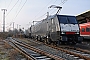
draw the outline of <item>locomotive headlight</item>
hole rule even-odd
[[[65,34],[65,32],[61,32],[61,34]]]
[[[48,40],[48,35],[47,38]]]
[[[76,34],[79,34],[79,32],[76,32]]]

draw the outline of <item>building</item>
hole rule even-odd
[[[82,13],[76,16],[77,19],[80,24],[90,22],[90,10],[87,11]]]

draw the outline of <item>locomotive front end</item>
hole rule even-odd
[[[57,16],[59,21],[60,27],[60,33],[61,41],[70,43],[74,43],[81,42],[82,41],[82,37],[80,37],[80,32],[78,23],[75,16],[67,16],[61,15],[63,16],[59,15]]]

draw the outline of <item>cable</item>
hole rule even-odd
[[[37,18],[36,17],[37,15],[41,13],[46,6],[49,5],[52,0],[50,0],[50,2],[38,13],[34,18],[38,19],[42,17],[46,14],[48,13],[45,13],[41,16]],[[53,4],[57,1],[58,0],[55,0]],[[33,18],[32,20],[34,20]]]
[[[35,17],[37,20],[36,16],[42,12],[45,7],[53,0],[49,0],[51,1],[47,4],[46,5],[44,8],[43,6],[43,9],[39,11],[32,20],[34,20]]]
[[[5,6],[4,6],[6,9],[6,0],[4,0]]]
[[[17,12],[21,4],[22,0],[21,0],[16,12]]]
[[[17,16],[20,12],[24,6],[27,1],[28,0],[26,0],[24,4],[23,4],[21,8],[18,12],[17,14],[13,20],[16,19]]]
[[[57,1],[58,0],[55,0],[54,3]]]
[[[6,16],[11,12],[14,7],[15,7],[19,0],[15,3],[15,4],[7,14]]]
[[[11,0],[8,6],[7,5],[7,10],[11,4],[12,0]]]
[[[10,23],[9,24],[6,28],[10,27],[12,24],[12,22]]]
[[[52,0],[50,0],[50,1],[39,13],[33,18],[39,19],[39,18],[44,16],[46,14],[48,13],[45,13],[41,16],[37,18],[35,17],[48,5],[49,5]],[[57,1],[58,0],[55,0],[53,4]],[[33,20],[33,19],[32,18],[32,20]]]
[[[62,5],[68,0],[62,0],[64,1],[61,0],[61,3],[58,5]]]
[[[47,14],[46,12],[45,14],[44,14],[41,16],[37,18],[37,20]]]
[[[58,4],[62,6],[67,0],[62,0],[64,1],[61,0],[61,2],[62,3]],[[55,9],[52,13],[51,11],[51,14],[55,11]]]

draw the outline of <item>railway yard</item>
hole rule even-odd
[[[0,41],[0,45],[1,43],[0,48],[1,46],[0,53],[0,60],[90,60],[90,41],[86,42],[82,42],[81,44],[77,44],[72,46],[70,45],[61,45],[63,44],[56,46],[52,44],[49,45],[42,42],[31,39],[21,38],[23,39],[17,38],[7,37],[9,38]]]
[[[88,24],[84,25],[83,24],[81,25],[85,27],[83,28],[82,29],[79,25],[78,27],[78,21],[77,23],[76,18],[75,16],[63,15],[53,15],[55,16],[50,16],[44,20],[41,21],[41,22],[34,25],[29,28],[28,30],[24,31],[20,30],[19,33],[14,32],[16,31],[11,31],[14,33],[8,32],[1,32],[0,35],[0,60],[90,60],[90,38],[89,40],[90,36],[90,25],[88,21]],[[90,11],[87,12],[89,13],[85,12],[86,15],[87,17],[90,12]],[[83,19],[79,17],[81,21]],[[62,19],[65,18],[65,21]],[[26,32],[28,33],[25,33]],[[88,39],[85,39],[86,38]]]
[[[3,0],[5,1],[0,1],[0,8],[6,8],[0,10],[3,11],[3,21],[0,20],[0,41],[0,60],[90,60],[90,7],[86,7],[90,5],[89,1],[78,1],[72,0],[74,1],[64,0],[56,0],[54,1],[52,0],[48,3],[49,0],[42,1],[26,0],[25,1],[24,3],[23,0],[16,0],[14,1],[10,0],[11,1]],[[42,15],[42,13],[43,11],[48,12],[43,15]],[[82,13],[81,14],[79,10],[84,11],[86,11]],[[22,11],[19,17],[18,16],[21,10],[23,10]],[[23,9],[25,3],[26,5],[25,9]],[[43,7],[43,8],[40,12],[39,10]],[[16,9],[12,12],[10,12],[14,9],[14,8]],[[65,10],[61,11],[63,7],[64,9]],[[0,16],[2,20],[2,16],[0,14]],[[63,4],[67,4],[66,5],[62,6]],[[47,4],[45,7],[43,6],[46,4]],[[39,11],[38,15],[37,12],[37,11]],[[64,2],[69,1],[66,3]],[[15,3],[15,5],[13,5],[14,3]],[[41,15],[43,16],[39,17]],[[45,8],[47,7],[48,9]],[[26,3],[27,1],[27,5]],[[7,10],[7,14],[6,12]],[[36,13],[36,17],[35,15]],[[48,6],[49,5],[51,6]],[[11,7],[11,10],[10,9]],[[80,14],[77,14],[78,13]],[[5,20],[6,19],[8,20]]]

